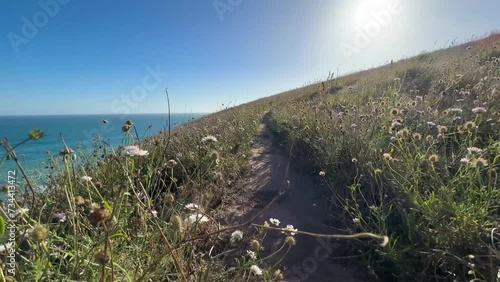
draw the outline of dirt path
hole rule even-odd
[[[313,178],[309,170],[299,167],[292,163],[287,174],[289,183],[285,182],[285,178],[288,162],[288,154],[273,143],[273,134],[267,126],[262,124],[259,130],[259,138],[252,151],[251,170],[248,177],[242,187],[246,193],[253,194],[255,206],[241,205],[238,212],[243,218],[248,218],[256,214],[264,208],[278,193],[283,188],[288,190],[285,194],[265,210],[255,222],[262,223],[270,218],[278,218],[281,222],[280,228],[290,224],[299,230],[325,234],[338,233],[324,223],[327,219],[327,199],[318,194],[314,188]],[[295,235],[297,244],[291,250],[282,263],[284,269],[285,281],[303,281],[320,282],[337,281],[346,282],[367,280],[356,279],[356,267],[344,267],[334,260],[335,252],[339,242],[325,239],[320,239],[304,235],[299,234]],[[264,245],[265,249],[263,256],[278,249],[286,238],[282,233],[276,232],[268,232]],[[344,265],[350,262],[343,260]]]

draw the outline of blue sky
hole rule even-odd
[[[484,0],[475,1],[463,0],[344,0],[120,0],[99,1],[94,0],[0,0],[0,115],[34,114],[157,113],[166,110],[165,87],[169,88],[173,112],[212,112],[229,103],[238,104],[300,86],[326,76],[340,65],[340,74],[373,66],[395,59],[443,47],[451,41],[462,42],[475,36],[481,36],[500,28],[500,1]]]

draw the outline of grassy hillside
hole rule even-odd
[[[339,218],[350,233],[369,232],[390,236],[389,246],[381,248],[369,241],[349,241],[350,253],[361,256],[374,280],[387,281],[496,281],[500,265],[500,193],[498,177],[500,152],[500,34],[495,34],[482,40],[418,56],[381,67],[312,85],[225,110],[147,140],[137,140],[133,120],[123,126],[124,135],[138,148],[123,148],[116,152],[104,142],[96,140],[95,155],[74,160],[72,150],[63,147],[59,158],[53,158],[55,172],[47,178],[47,190],[41,191],[35,187],[17,195],[16,201],[2,203],[2,215],[5,221],[10,218],[17,219],[15,273],[9,269],[9,248],[2,250],[3,276],[18,281],[257,281],[278,281],[281,275],[259,253],[268,228],[261,228],[239,240],[238,227],[227,227],[229,209],[245,192],[238,183],[244,180],[255,135],[265,113],[269,112],[266,121],[274,132],[283,138],[295,157],[307,159],[329,189],[326,193],[332,201],[332,214]],[[29,142],[36,142],[42,135],[32,131]],[[8,229],[2,243],[8,242]],[[3,143],[8,150],[12,144]],[[251,249],[256,257],[248,254]]]

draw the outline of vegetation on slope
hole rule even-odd
[[[388,235],[391,239],[387,248],[375,248],[373,243],[350,243],[353,253],[360,253],[375,276],[385,281],[391,278],[402,281],[459,280],[494,281],[499,272],[500,254],[498,166],[500,161],[500,55],[495,45],[500,43],[498,34],[480,41],[419,56],[379,68],[316,84],[233,108],[206,117],[147,140],[138,140],[132,120],[122,128],[129,146],[115,152],[102,140],[96,140],[94,155],[75,159],[73,150],[63,147],[59,156],[51,157],[55,171],[47,176],[47,189],[17,193],[15,201],[2,202],[2,218],[17,220],[15,274],[9,271],[9,245],[3,244],[2,268],[4,280],[33,281],[212,281],[280,280],[280,274],[274,267],[264,268],[266,259],[259,256],[267,228],[260,227],[241,241],[237,228],[225,229],[228,215],[223,208],[246,191],[236,191],[235,184],[244,177],[253,140],[264,113],[270,110],[270,127],[287,140],[295,155],[311,160],[331,191],[332,211],[343,221],[350,233],[365,232]],[[44,135],[33,130],[28,138],[31,143]],[[4,234],[2,243],[8,243],[9,232],[0,227]],[[293,246],[293,236],[284,242]],[[15,151],[9,151],[9,157],[15,159]],[[10,150],[11,144],[3,142],[5,149]],[[14,214],[9,204],[15,204]]]
[[[498,34],[480,41],[407,59],[392,65],[343,77],[317,86],[318,91],[304,93],[303,97],[279,109],[272,110],[273,129],[286,136],[289,142],[301,148],[295,151],[314,161],[325,176],[324,180],[332,191],[332,200],[339,208],[338,214],[352,232],[367,231],[388,235],[391,239],[390,247],[382,251],[358,244],[353,247],[353,251],[361,248],[368,264],[385,281],[393,277],[399,281],[457,280],[495,281],[500,270],[499,235],[500,188],[498,183],[500,159],[500,60],[497,45],[500,39]]]

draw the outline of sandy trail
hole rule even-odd
[[[262,210],[269,202],[273,200],[282,188],[288,191],[265,210],[253,223],[261,224],[270,218],[278,218],[281,222],[280,228],[290,224],[299,230],[317,233],[327,234],[338,233],[332,228],[323,223],[327,221],[327,199],[314,189],[314,181],[309,169],[300,166],[295,162],[291,163],[287,174],[288,184],[285,178],[289,158],[288,153],[279,148],[273,141],[273,133],[266,125],[261,124],[258,137],[253,149],[250,164],[251,168],[248,176],[241,186],[245,194],[253,194],[253,206],[245,205],[239,206],[234,215],[238,214],[241,219],[248,219]],[[340,242],[333,240],[316,238],[305,235],[297,234],[295,238],[297,243],[290,251],[281,264],[284,270],[285,281],[312,281],[317,282],[340,281],[344,282],[359,281],[368,281],[356,278],[357,267],[344,267],[334,260],[335,254]],[[265,249],[261,255],[266,255],[278,249],[285,239],[285,235],[275,231],[269,231],[263,244]],[[350,262],[343,260],[344,266]]]

